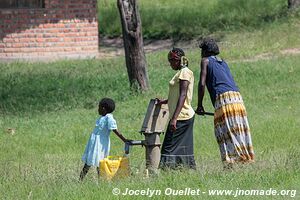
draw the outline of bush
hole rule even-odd
[[[144,38],[154,39],[161,38],[189,39],[199,37],[219,31],[249,29],[259,28],[267,23],[271,23],[287,17],[287,0],[272,0],[268,1],[256,0],[212,0],[208,2],[203,0],[189,0],[188,4],[182,0],[155,0],[151,1],[141,0],[139,3]],[[99,1],[99,24],[100,34],[112,37],[120,36],[122,34],[119,13],[117,8],[116,1]]]

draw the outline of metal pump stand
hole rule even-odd
[[[161,152],[160,154],[160,148],[161,144],[160,139],[160,134],[164,132],[167,122],[168,124],[168,119],[169,115],[168,112],[168,108],[166,104],[158,105],[157,104],[157,100],[153,99],[151,99],[149,103],[148,107],[143,123],[142,128],[140,132],[145,136],[145,140],[144,143],[146,150],[146,169],[148,169],[149,173],[157,173],[157,170],[159,166]]]
[[[157,105],[157,99],[151,99],[149,103],[145,117],[143,123],[140,133],[145,136],[145,140],[135,140],[131,141],[128,145],[140,145],[145,146],[146,168],[150,174],[156,174],[159,166],[160,160],[160,148],[161,144],[160,139],[160,134],[164,132],[166,125],[168,122],[169,113],[168,112],[168,108],[167,104]]]
[[[151,99],[149,103],[140,133],[145,136],[145,140],[133,140],[129,143],[125,143],[125,148],[129,153],[129,145],[138,145],[145,146],[146,168],[150,174],[156,174],[159,166],[161,154],[160,148],[161,144],[160,139],[160,134],[163,133],[169,120],[169,115],[168,108],[167,104],[158,105],[156,99]],[[200,115],[208,115],[212,116],[215,114],[207,111]]]

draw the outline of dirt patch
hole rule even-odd
[[[170,39],[166,39],[164,40],[144,40],[144,47],[145,53],[148,53],[162,50],[166,50],[171,49],[171,48],[176,46],[181,48],[186,49],[197,47],[198,43],[196,40],[182,41],[180,41],[176,42]],[[124,52],[123,39],[121,38],[100,38],[100,42],[99,53],[97,57],[97,58],[101,59],[102,58],[110,58],[118,56],[124,56]]]
[[[261,60],[269,60],[275,57],[275,55],[271,53],[261,53],[263,54],[259,54],[253,57],[249,58],[240,59],[236,60],[232,60],[231,63],[244,62],[255,62]]]
[[[300,54],[300,48],[292,48],[290,49],[286,49],[281,51],[281,54],[286,55]]]
[[[251,58],[247,59],[236,60],[232,61],[233,63],[236,62],[255,62],[261,60],[269,60],[277,57],[281,55],[299,55],[300,53],[300,48],[292,48],[288,49],[280,50],[279,54],[271,53],[265,53],[259,54]]]
[[[171,49],[173,47],[179,47],[185,49],[197,48],[198,46],[198,41],[196,40],[182,41],[174,42],[174,41],[170,39],[165,39],[167,40],[144,40],[144,49],[146,53],[148,53],[158,51]],[[97,57],[99,59],[107,58],[111,58],[119,56],[124,56],[124,52],[123,39],[121,38],[100,38],[100,44],[99,53]],[[233,62],[255,62],[259,60],[269,60],[280,55],[296,55],[300,54],[300,48],[288,48],[290,49],[285,49],[280,51],[279,55],[274,53],[270,53],[270,52],[259,54],[253,57],[249,58],[242,59],[230,61]]]
[[[106,38],[101,38],[100,40],[99,55],[96,57],[100,59],[103,58],[110,58],[118,56],[124,56],[124,52],[123,39],[121,38],[112,38],[114,39]],[[173,44],[172,40],[168,39],[169,40],[154,40],[144,41],[144,49],[146,53],[167,49],[171,48]]]

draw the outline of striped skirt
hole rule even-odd
[[[215,104],[215,112],[214,119],[215,135],[220,148],[221,158],[224,164],[230,164],[238,162],[254,162],[254,153],[253,149],[251,136],[246,111],[242,98],[239,92],[228,91],[222,94],[217,97]]]

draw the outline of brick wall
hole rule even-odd
[[[98,51],[98,39],[97,4],[97,0],[45,0],[45,8],[25,9],[20,8],[10,9],[0,9],[0,60],[13,60],[17,59],[36,60],[63,58],[67,57],[72,58],[78,58],[93,57],[97,55]]]

